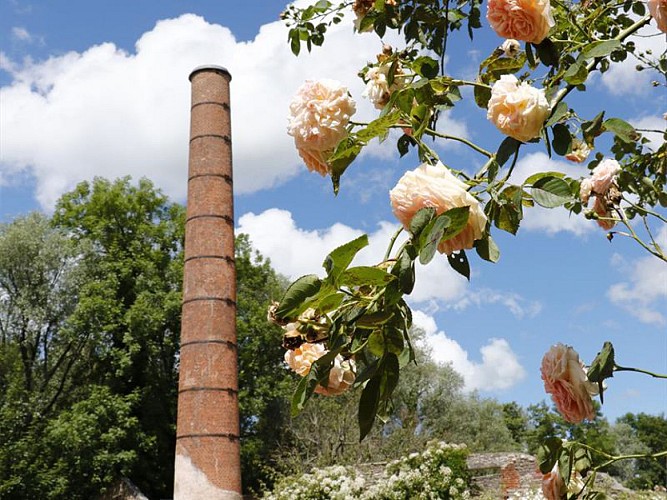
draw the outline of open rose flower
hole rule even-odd
[[[543,125],[550,112],[550,108],[543,89],[537,89],[524,82],[519,83],[518,79],[513,75],[502,75],[500,79],[494,83],[491,92],[491,97],[488,104],[487,118],[503,133],[520,141],[525,142],[539,136]]]
[[[438,248],[439,253],[450,254],[459,250],[472,248],[475,240],[481,239],[486,225],[487,219],[480,206],[478,200],[467,191],[467,186],[450,172],[443,164],[439,162],[435,165],[423,164],[414,170],[406,172],[390,192],[390,197],[393,213],[407,230],[410,222],[419,209],[426,207],[434,207],[438,215],[453,208],[466,206],[470,207],[467,225],[459,234],[454,237],[439,243]]]
[[[347,390],[354,383],[356,366],[352,359],[344,360],[342,356],[338,355],[335,359],[332,367],[329,373],[327,388],[320,385],[316,387],[315,392],[327,396],[337,395]],[[324,345],[319,343],[303,343],[296,349],[286,351],[284,357],[285,361],[291,369],[301,376],[306,376],[309,372],[313,363],[328,352]]]
[[[596,196],[595,201],[593,206],[593,210],[597,216],[596,222],[600,227],[606,231],[611,230],[615,225],[617,221],[609,219],[613,217],[613,213],[611,212],[609,204],[605,198],[606,197]]]
[[[319,81],[306,81],[298,90],[290,105],[290,113],[288,127],[288,134],[294,137],[295,144],[299,153],[309,170],[317,172],[324,176],[329,172],[327,160],[335,147],[347,134],[347,126],[352,115],[356,110],[356,106],[346,87],[334,80],[321,80]]]
[[[618,189],[615,184],[616,177],[621,170],[620,164],[615,159],[604,159],[593,170],[590,178],[582,180],[580,187],[580,198],[583,204],[587,206],[591,196],[595,196],[593,211],[597,216],[596,220],[599,226],[605,230],[609,230],[613,228],[616,222],[613,220],[604,220],[612,217],[612,209],[617,205],[619,196]]]
[[[551,347],[549,351],[544,355],[541,366],[541,373],[546,392],[550,394],[559,412],[568,422],[579,423],[586,419],[591,420],[595,419],[595,411],[591,397],[598,394],[598,389],[596,385],[588,381],[584,366],[579,357],[578,353],[571,347],[559,343]]]
[[[591,183],[592,191],[597,195],[605,195],[611,186],[621,169],[620,165],[615,159],[603,159],[592,171]]]
[[[494,30],[500,37],[521,40],[538,44],[546,38],[551,28],[555,24],[551,12],[549,0],[489,0],[487,7],[487,19]]]
[[[648,8],[651,15],[656,22],[658,29],[663,32],[667,34],[667,0],[648,0]]]

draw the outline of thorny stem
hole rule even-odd
[[[650,454],[633,454],[627,455],[613,456],[608,460],[600,465],[594,468],[596,471],[601,469],[616,462],[621,460],[632,459],[648,459],[659,458],[667,456],[667,450],[661,452]]]

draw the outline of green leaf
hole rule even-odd
[[[338,247],[329,253],[322,264],[332,284],[337,283],[339,277],[348,267],[358,252],[369,244],[368,236],[365,234],[353,240]]]
[[[464,250],[460,250],[460,251],[447,255],[448,260],[451,267],[460,274],[470,281],[470,268],[468,260],[466,254]]]
[[[393,312],[391,310],[387,311],[380,311],[364,315],[357,319],[356,324],[359,327],[368,329],[377,327],[382,325],[390,320],[393,316]]]
[[[427,56],[423,56],[416,59],[413,63],[413,68],[416,73],[425,78],[429,79],[434,78],[438,76],[439,68],[439,63],[434,59]]]
[[[358,415],[358,420],[360,435],[360,441],[362,441],[372,428],[379,405],[380,397],[381,373],[376,372],[373,376],[367,383],[363,390],[359,400]]]
[[[563,180],[556,177],[546,176],[533,183],[531,190],[531,194],[535,202],[544,207],[549,208],[553,208],[564,204],[573,199],[568,183]]]
[[[450,219],[440,240],[441,241],[445,241],[458,235],[466,226],[468,221],[470,208],[469,206],[459,207],[453,208],[441,214],[439,217]]]
[[[549,38],[545,38],[540,44],[534,45],[536,49],[539,58],[542,63],[547,66],[558,66],[559,54],[557,47]]]
[[[407,251],[403,251],[398,261],[392,269],[392,274],[398,277],[400,289],[404,294],[410,294],[414,288],[415,280],[415,272],[414,261],[410,257]]]
[[[289,286],[281,300],[275,312],[276,316],[280,318],[288,318],[299,308],[306,299],[315,295],[320,289],[322,285],[322,281],[315,275],[311,274],[299,278]]]
[[[339,280],[339,284],[342,286],[354,287],[359,286],[385,286],[397,278],[391,274],[383,270],[376,267],[365,266],[351,267],[342,273]]]
[[[591,121],[584,122],[581,127],[582,129],[584,141],[591,146],[594,142],[595,137],[599,136],[602,132],[602,125],[605,113],[606,112],[602,111]]]
[[[340,178],[350,164],[354,161],[361,151],[363,144],[358,141],[352,136],[348,136],[339,143],[331,156],[326,160],[330,168],[330,172],[333,185],[334,193],[338,194]]]
[[[557,106],[553,109],[549,118],[545,124],[545,128],[555,124],[559,121],[569,112],[569,107],[564,101],[560,101]]]
[[[413,236],[418,237],[419,235],[428,224],[435,216],[436,212],[435,208],[431,207],[424,207],[417,211],[411,220],[409,225],[409,229]]]
[[[516,154],[520,147],[522,143],[519,141],[511,137],[506,137],[500,145],[496,154],[496,160],[498,164],[502,167],[507,161],[511,157]]]
[[[495,242],[489,234],[486,237],[480,240],[476,240],[474,243],[474,246],[479,256],[483,259],[494,263],[498,261],[500,257],[500,252]]]
[[[547,177],[563,178],[566,175],[560,172],[550,171],[545,172],[539,172],[530,176],[524,181],[523,186],[531,186],[540,179]]]
[[[552,143],[553,149],[558,155],[563,156],[571,152],[572,148],[572,137],[570,133],[569,129],[566,125],[561,123],[558,123],[552,127],[554,137]]]
[[[620,40],[615,40],[611,40],[595,41],[586,46],[581,52],[580,56],[586,59],[591,59],[593,58],[606,56],[616,49],[622,46]]]
[[[581,59],[577,59],[565,72],[563,76],[567,83],[574,85],[579,85],[583,83],[587,80],[588,76],[588,70],[586,66],[585,60]]]
[[[476,103],[479,107],[483,109],[487,109],[489,101],[491,97],[491,89],[486,87],[476,86],[474,88],[474,98]]]
[[[550,472],[558,461],[560,456],[563,451],[562,440],[556,437],[549,437],[539,446],[537,454],[538,462],[540,471],[544,474],[546,474]]]
[[[639,138],[639,135],[632,125],[621,119],[617,118],[611,118],[604,121],[602,125],[604,129],[615,134],[621,141],[632,144]]]
[[[321,313],[325,313],[337,309],[345,298],[345,294],[341,293],[334,293],[329,295],[328,295],[318,301],[317,307],[317,311]]]
[[[608,378],[612,378],[615,365],[615,353],[612,343],[607,341],[603,345],[602,349],[593,361],[587,372],[588,380],[599,385],[601,402],[603,403],[603,381]]]
[[[437,247],[443,236],[446,228],[450,224],[450,219],[441,215],[432,220],[422,232],[419,238],[419,248],[421,249],[419,253],[419,260],[422,265],[428,264],[432,259],[435,254]]]

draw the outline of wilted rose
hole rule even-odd
[[[543,475],[541,487],[544,497],[548,500],[561,500],[567,491],[566,487],[562,478],[559,472],[558,465],[557,463],[549,473]]]
[[[290,113],[288,127],[288,134],[294,137],[295,144],[300,155],[310,170],[325,175],[328,171],[327,159],[335,147],[347,134],[347,126],[352,115],[356,110],[356,106],[346,87],[334,80],[322,80],[318,81],[306,81],[298,90],[290,105]]]
[[[285,361],[291,369],[301,376],[307,375],[310,370],[312,363],[328,352],[322,343],[303,343],[296,349],[286,351],[284,357]]]
[[[559,343],[551,347],[549,351],[544,355],[541,366],[541,373],[546,392],[550,394],[558,410],[567,421],[573,423],[579,423],[586,419],[591,420],[595,418],[595,411],[591,396],[598,394],[598,387],[593,383],[589,382],[584,367],[577,352],[571,347]]]
[[[595,201],[593,206],[593,210],[598,217],[596,221],[601,228],[607,231],[612,229],[615,226],[616,222],[615,220],[609,220],[613,215],[610,209],[609,204],[604,196],[596,196]]]
[[[503,38],[510,38],[538,44],[546,38],[551,28],[555,24],[551,12],[549,0],[489,0],[487,7],[487,19],[496,33]]]
[[[389,72],[392,64],[380,64],[369,69],[366,74],[367,82],[366,87],[362,95],[363,97],[367,97],[374,105],[378,109],[382,109],[388,103],[392,93],[402,87],[405,83],[405,78],[399,66],[395,71],[394,78],[390,86],[389,81]]]
[[[488,104],[487,118],[504,134],[523,142],[538,137],[544,123],[550,112],[550,107],[545,95],[544,90],[535,88],[524,82],[520,83],[514,75],[502,75],[500,79],[494,83],[491,92],[491,97]]]
[[[486,225],[487,219],[477,199],[468,192],[466,184],[454,176],[443,164],[439,162],[435,165],[423,164],[414,170],[406,172],[390,192],[390,197],[393,213],[407,230],[412,219],[419,210],[426,207],[434,207],[438,215],[453,208],[466,206],[470,207],[467,225],[459,234],[452,238],[439,243],[438,251],[445,254],[450,254],[459,250],[472,248],[474,241],[482,237]]]
[[[657,28],[663,32],[667,33],[667,0],[648,0],[648,8],[651,15],[656,22]]]
[[[315,392],[327,396],[333,396],[341,394],[351,387],[354,382],[356,377],[355,372],[356,368],[354,360],[350,359],[344,360],[339,354],[335,359],[332,367],[329,373],[328,383],[326,388],[321,385],[316,386]]]
[[[514,39],[506,39],[500,47],[506,57],[515,57],[519,53],[520,49],[520,45],[518,41]]]
[[[341,355],[337,355],[333,365],[329,373],[327,387],[320,385],[316,387],[315,392],[326,396],[331,396],[340,394],[349,388],[354,383],[356,366],[352,359],[345,360]],[[286,351],[284,357],[285,361],[291,369],[301,376],[306,376],[309,372],[313,363],[329,351],[320,343],[304,343],[295,349]]]
[[[581,163],[585,161],[588,157],[591,151],[590,147],[585,142],[578,139],[575,139],[572,144],[572,148],[571,152],[565,155],[565,158],[570,161],[577,163]]]

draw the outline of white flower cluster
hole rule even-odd
[[[532,490],[522,489],[520,490],[516,490],[510,495],[508,500],[546,500],[546,499],[540,490]]]
[[[456,471],[461,472],[466,469],[466,459],[468,452],[466,446],[434,441],[428,444],[427,449],[421,453],[413,453],[406,457],[390,462],[385,468],[382,478],[375,484],[368,487],[363,477],[357,474],[354,468],[339,466],[328,467],[314,470],[297,478],[291,477],[283,479],[272,492],[265,495],[264,500],[403,500],[407,498],[421,500],[437,500],[445,498],[453,500],[461,500],[471,498],[464,477],[458,477]]]
[[[364,493],[363,499],[368,500],[374,499],[381,500],[402,500],[406,498],[424,500],[433,500],[447,498],[454,500],[466,499],[470,498],[470,493],[467,489],[466,481],[461,477],[457,477],[452,468],[465,467],[465,460],[468,452],[466,446],[434,441],[429,444],[423,453],[413,453],[406,457],[391,462],[386,466],[383,478]]]
[[[297,478],[287,478],[276,487],[274,491],[264,496],[264,500],[355,500],[362,497],[365,484],[363,476],[358,476],[353,468],[340,466],[333,466],[314,470],[309,474],[305,474]]]

